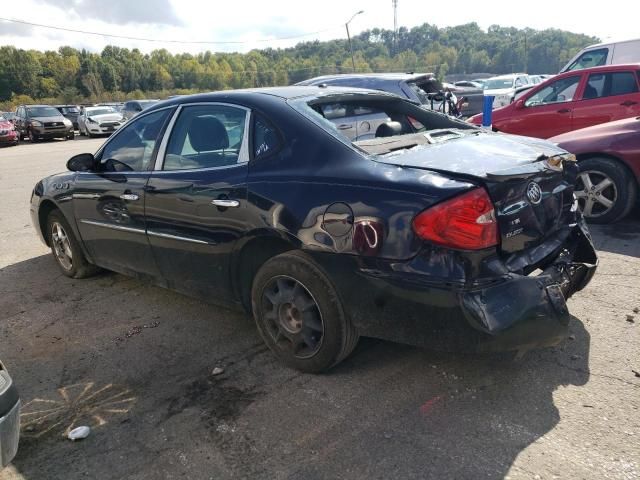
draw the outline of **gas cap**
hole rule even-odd
[[[353,227],[354,217],[351,207],[345,203],[339,202],[330,205],[326,210],[323,217],[322,227],[327,233],[333,237],[341,237],[350,233]]]

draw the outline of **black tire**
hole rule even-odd
[[[75,138],[75,132],[71,132],[66,138],[68,140],[74,140]]]
[[[576,187],[576,195],[584,215],[588,222],[596,224],[606,224],[615,222],[626,216],[633,207],[637,197],[637,186],[634,177],[625,166],[615,160],[605,157],[592,157],[579,162],[579,177]],[[598,191],[598,185],[602,185],[605,179],[611,180],[610,186]],[[611,202],[611,206],[605,206],[601,202],[605,200]],[[588,208],[588,203],[591,203],[591,209]],[[588,188],[590,183],[592,188]]]
[[[36,143],[38,140],[36,136],[34,135],[32,130],[29,130],[28,132],[28,136],[31,143]]]
[[[326,275],[312,259],[302,252],[287,252],[272,258],[261,267],[254,279],[252,289],[252,308],[258,331],[266,344],[282,362],[288,366],[307,373],[317,373],[325,371],[338,364],[348,356],[356,346],[359,338],[357,332],[344,312],[340,298]],[[297,313],[302,319],[299,333],[292,334],[287,327],[283,327],[279,315],[287,305],[295,310],[299,305],[292,295],[286,299],[281,298],[287,295],[284,290],[277,292],[278,301],[269,298],[269,293],[273,298],[273,286],[279,282],[294,284],[293,289],[286,292],[298,291],[314,304],[309,303]],[[306,318],[315,316],[314,322],[321,321],[321,330],[316,328],[310,337],[316,342],[313,347],[305,340],[302,349],[296,354],[290,335],[308,338]]]
[[[79,127],[78,130],[80,136],[84,136],[85,134],[82,129],[83,128]]]
[[[99,268],[88,262],[70,226],[60,211],[54,210],[48,215],[46,226],[46,231],[47,239],[51,248],[52,254],[58,266],[63,274],[71,278],[81,279],[91,276],[98,272]],[[71,252],[71,261],[70,265],[65,265],[65,263],[60,257],[57,252],[56,243],[53,232],[56,225],[58,225],[62,228],[65,235],[68,240],[68,246]]]

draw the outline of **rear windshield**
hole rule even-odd
[[[26,108],[27,115],[31,117],[56,117],[61,115],[59,111],[52,107],[46,106],[41,107],[30,107]]]
[[[488,79],[484,85],[484,89],[492,90],[495,89],[499,89],[512,88],[514,83],[514,79]]]
[[[383,155],[393,151],[409,148],[421,144],[433,143],[432,133],[438,137],[443,130],[463,130],[476,129],[472,125],[445,115],[431,111],[403,99],[362,94],[337,94],[304,99],[294,99],[289,102],[293,108],[343,142],[373,155]]]

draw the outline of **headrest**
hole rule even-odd
[[[380,125],[376,130],[375,137],[388,137],[398,135],[402,133],[402,126],[400,122],[394,121],[390,121]]]
[[[229,140],[227,132],[222,122],[216,118],[211,116],[202,116],[192,118],[188,131],[190,143],[193,149],[198,152],[209,151],[224,149],[229,148]]]

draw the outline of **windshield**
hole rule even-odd
[[[105,108],[93,109],[87,109],[87,116],[92,116],[108,114],[116,113],[114,109],[110,107],[103,107]]]
[[[289,105],[343,142],[373,155],[384,155],[393,151],[410,148],[419,144],[434,143],[431,137],[433,132],[450,129],[459,130],[475,129],[472,125],[442,114],[431,111],[405,100],[398,98],[383,97],[376,95],[337,94],[318,97],[291,100]]]
[[[56,109],[52,107],[46,106],[41,107],[30,107],[26,109],[28,116],[33,117],[56,117],[61,116],[60,112]]]
[[[484,85],[484,89],[488,90],[499,89],[505,89],[512,88],[514,83],[514,79],[488,79]]]
[[[79,113],[79,109],[75,107],[64,107],[63,110],[64,113],[72,114],[76,114]]]

